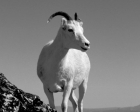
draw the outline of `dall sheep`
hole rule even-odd
[[[54,17],[59,15],[64,17],[61,21],[61,25],[57,34],[56,38],[47,43],[43,48],[40,54],[37,65],[37,73],[40,80],[42,81],[45,93],[48,98],[49,103],[51,107],[55,109],[54,98],[53,93],[58,92],[63,92],[63,97],[61,106],[62,110],[62,112],[67,112],[68,104],[68,100],[70,100],[72,104],[74,112],[83,112],[83,99],[87,89],[88,78],[90,69],[90,61],[86,52],[90,47],[90,43],[86,38],[84,35],[83,30],[83,26],[82,28],[83,23],[78,17],[77,13],[76,12],[73,20],[67,13],[60,11],[51,15],[49,19],[48,18],[48,22]],[[74,93],[75,88],[79,88],[79,99],[77,99]]]

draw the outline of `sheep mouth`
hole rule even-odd
[[[88,48],[81,47],[83,51],[86,51],[87,49]]]

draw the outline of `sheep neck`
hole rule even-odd
[[[60,54],[64,56],[65,55],[66,55],[69,50],[69,49],[64,46],[64,41],[65,35],[62,30],[61,28],[60,28],[55,39],[54,38],[53,47],[53,51],[54,51],[59,55]]]

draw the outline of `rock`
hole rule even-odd
[[[54,109],[53,109],[48,105],[47,105],[40,100],[39,96],[29,93],[24,92],[23,90],[19,89],[9,81],[7,79],[4,75],[5,74],[0,73],[0,112],[58,112]]]

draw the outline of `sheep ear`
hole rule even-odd
[[[62,18],[61,23],[62,29],[65,30],[66,30],[67,20],[64,18]]]
[[[64,18],[62,18],[61,21],[61,25],[63,26],[67,25],[67,20]]]

